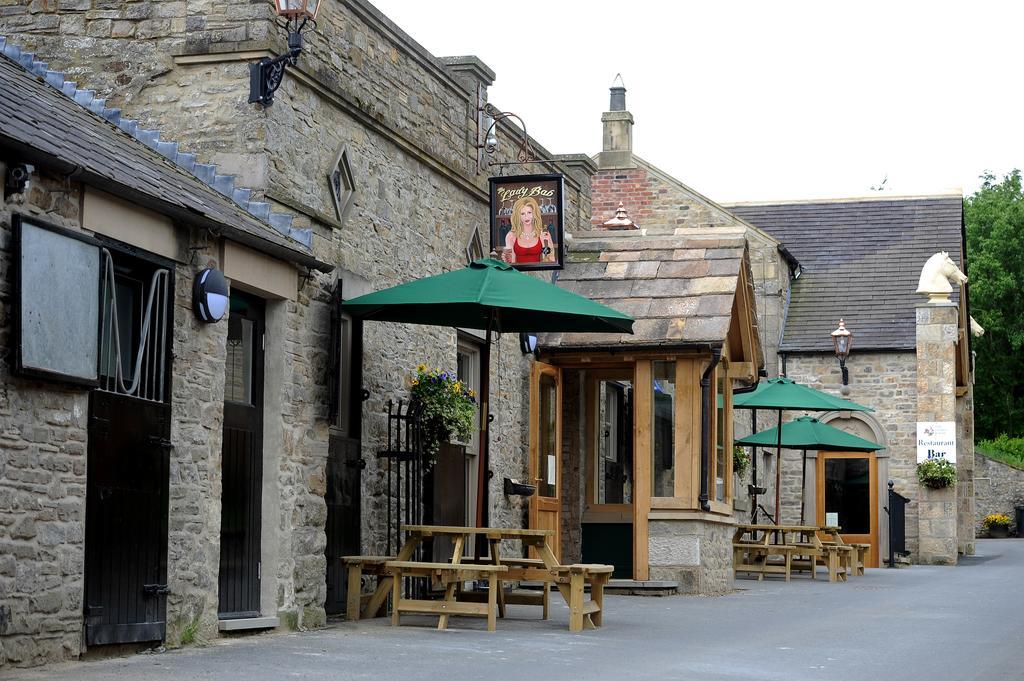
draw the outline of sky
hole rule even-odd
[[[491,104],[522,117],[530,134],[552,153],[598,153],[601,149],[601,113],[609,109],[609,87],[619,73],[627,89],[625,104],[634,117],[633,152],[717,202],[821,198],[874,195],[873,186],[893,195],[975,191],[985,170],[1000,176],[1024,165],[1023,2],[844,2],[619,0],[519,0],[501,3],[466,0],[371,0],[383,13],[435,56],[476,55],[498,75],[488,94]]]

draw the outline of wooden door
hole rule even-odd
[[[560,509],[561,505],[560,482],[561,460],[561,371],[556,367],[535,361],[531,370],[530,405],[530,469],[532,481],[537,487],[535,494],[530,497],[529,511],[531,528],[552,530],[554,534],[549,541],[551,548],[560,560]]]
[[[329,452],[326,470],[327,475],[325,500],[327,507],[326,532],[327,542],[325,546],[327,591],[325,609],[328,614],[338,614],[344,611],[346,603],[347,583],[345,572],[341,563],[341,556],[358,555],[361,551],[361,473],[367,464],[361,455],[361,442],[356,439],[332,435],[329,441]]]
[[[173,264],[156,258],[129,256],[112,245],[103,248],[104,270],[101,298],[100,359],[100,386],[89,394],[84,581],[85,644],[96,645],[164,640],[166,628],[168,519],[171,404],[170,400],[172,340]]]
[[[340,279],[332,295],[329,377],[329,406],[331,423],[326,478],[325,502],[327,507],[325,530],[326,588],[325,611],[332,615],[343,613],[347,603],[347,579],[341,556],[361,554],[361,475],[366,466],[361,447],[362,377],[362,322],[351,318],[342,312],[342,283]]]
[[[221,619],[255,617],[260,615],[262,472],[264,306],[262,300],[232,291],[228,327],[222,455],[221,543],[219,581],[219,615]]]
[[[819,452],[817,462],[817,524],[822,525],[828,524],[831,519],[827,514],[836,514],[835,520],[841,529],[840,535],[845,542],[870,544],[871,548],[865,563],[866,567],[878,567],[878,515],[877,464],[874,454],[861,452]]]
[[[164,640],[166,627],[169,444],[169,405],[97,390],[90,395],[85,552],[85,616],[86,644],[91,645]]]

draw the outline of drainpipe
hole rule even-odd
[[[701,477],[699,501],[700,508],[705,511],[710,511],[708,473],[710,469],[710,439],[712,406],[711,391],[711,375],[721,360],[722,347],[712,348],[712,358],[711,362],[703,374],[700,381],[701,391],[702,416],[701,425],[701,460],[700,473]]]

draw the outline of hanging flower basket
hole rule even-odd
[[[424,453],[431,462],[435,462],[442,443],[453,441],[468,441],[472,433],[477,410],[474,390],[470,390],[453,372],[445,372],[419,364],[411,381],[411,398],[419,407],[423,436]]]
[[[934,489],[939,489],[955,486],[957,479],[957,474],[955,465],[944,459],[936,459],[922,462],[917,465],[917,475],[920,483],[926,487]]]

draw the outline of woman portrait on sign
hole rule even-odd
[[[554,244],[550,232],[543,228],[541,211],[538,202],[532,197],[522,197],[514,203],[511,216],[511,229],[506,237],[502,257],[505,262],[512,264],[522,264],[548,262],[555,262]]]

